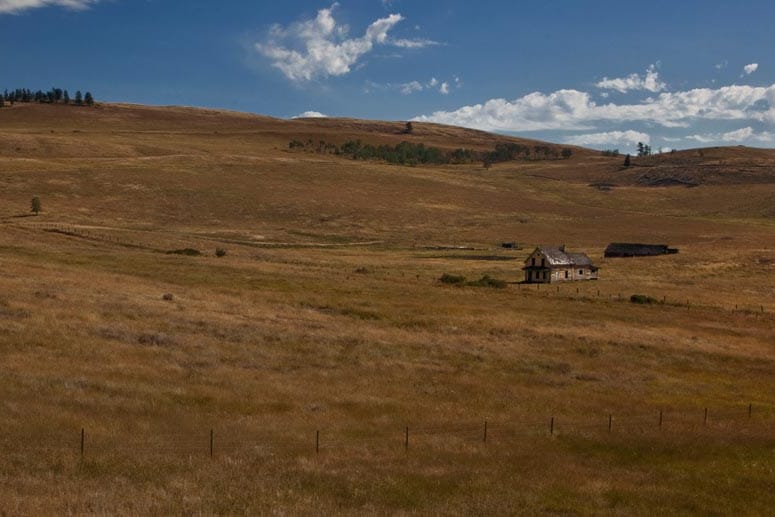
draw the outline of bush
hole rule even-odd
[[[216,246],[215,253],[216,257],[223,257],[227,255],[227,250],[223,248],[217,247]]]
[[[454,275],[445,273],[440,277],[439,281],[442,283],[456,285],[460,285],[464,284],[466,280],[464,276]]]
[[[199,250],[191,248],[183,248],[185,249],[180,249],[168,251],[167,254],[176,254],[190,256],[199,256],[202,254]]]
[[[654,298],[646,295],[638,294],[633,294],[630,298],[631,303],[642,304],[654,304],[659,302]]]
[[[478,287],[486,287],[502,289],[507,287],[507,282],[503,280],[499,279],[493,278],[485,274],[482,278],[476,281],[469,282],[467,285]]]

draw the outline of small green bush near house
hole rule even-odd
[[[659,302],[654,298],[646,295],[638,294],[633,294],[630,298],[630,302],[638,304],[654,304]]]

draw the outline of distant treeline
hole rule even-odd
[[[30,89],[18,88],[20,89],[6,90],[0,96],[0,108],[6,104],[23,103],[69,104],[80,106],[93,106],[95,101],[92,94],[88,90],[84,95],[80,90],[76,91],[72,99],[67,89],[53,88],[47,91],[39,90],[34,91]]]
[[[429,146],[419,143],[402,142],[396,145],[374,145],[355,140],[348,141],[341,145],[332,144],[321,140],[316,143],[310,138],[306,141],[294,140],[289,143],[289,149],[332,154],[346,156],[356,160],[383,160],[387,163],[405,165],[432,164],[461,164],[482,163],[486,168],[495,163],[516,160],[532,160],[565,159],[573,155],[570,148],[559,148],[548,145],[526,145],[514,143],[497,143],[493,151],[478,151],[461,148],[449,150]]]

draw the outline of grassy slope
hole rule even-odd
[[[290,138],[399,142],[401,125],[352,121],[289,121],[187,109],[104,106],[97,110],[20,106],[0,112],[0,414],[3,429],[0,510],[11,513],[90,512],[303,512],[652,513],[656,512],[765,513],[772,505],[775,342],[773,185],[732,171],[736,180],[692,189],[640,187],[634,172],[620,170],[620,160],[580,150],[568,161],[500,164],[486,171],[477,166],[407,168],[285,151]],[[518,280],[524,252],[492,249],[506,239],[532,245],[562,242],[591,254],[603,268],[600,282],[539,289],[512,284],[505,290],[442,287],[435,281],[443,272]],[[650,259],[602,260],[602,247],[612,240],[657,241],[681,247],[680,255]],[[496,136],[417,123],[413,137],[434,145],[490,148]],[[731,150],[722,159],[768,164],[772,152]],[[625,301],[634,292],[666,299],[666,304],[643,308]],[[31,195],[42,197],[44,214],[25,218]],[[188,247],[202,249],[207,256],[187,257],[157,252]],[[87,428],[87,457],[78,461],[80,427]],[[482,250],[450,251],[424,249],[436,245],[465,245]],[[216,458],[208,459],[209,429],[216,432]],[[608,192],[589,187],[592,181],[623,185]],[[411,450],[403,451],[403,428],[412,426]],[[556,437],[546,436],[549,416],[557,415]],[[314,435],[322,429],[322,453],[314,455]],[[662,432],[655,425],[660,408],[667,415]],[[488,445],[481,442],[484,419],[490,424]],[[224,259],[212,256],[216,245],[229,249]],[[710,425],[702,426],[704,407],[710,407]],[[614,414],[614,432],[607,433],[608,414]],[[747,404],[754,403],[754,418],[747,420]],[[442,425],[443,434],[421,433]]]

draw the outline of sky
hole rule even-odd
[[[654,151],[720,145],[775,146],[775,3],[771,0],[696,0],[635,2],[627,0],[341,0],[337,2],[302,0],[0,0],[0,88],[90,90],[98,101],[222,108],[281,117],[322,116],[439,122],[567,144],[632,152],[639,141],[650,145]]]

